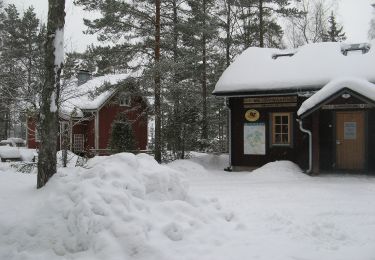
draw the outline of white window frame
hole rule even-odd
[[[119,97],[119,105],[122,106],[130,106],[131,104],[131,96],[127,93],[121,93]]]
[[[35,142],[40,142],[40,136],[39,132],[37,128],[37,125],[35,128],[34,134],[34,138]]]
[[[292,113],[288,112],[274,112],[276,113],[271,113],[271,128],[270,126],[271,133],[270,140],[271,146],[292,146],[292,126],[293,128],[292,119]],[[284,124],[282,121],[282,117],[288,117],[288,123]],[[283,135],[287,135],[288,139],[287,142],[283,142],[282,139]],[[281,135],[281,141],[279,142],[276,141],[276,135]],[[283,126],[286,126],[285,125],[289,126],[287,132],[283,132]],[[281,117],[281,121],[280,123],[276,123],[276,117]],[[276,127],[280,125],[280,131],[276,133]]]

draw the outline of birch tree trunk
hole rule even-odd
[[[57,107],[60,91],[60,75],[63,64],[63,45],[65,14],[65,0],[49,0],[48,2],[49,6],[47,28],[47,37],[45,45],[45,81],[42,88],[41,97],[40,116],[39,120],[40,124],[40,146],[38,164],[37,188],[43,187],[56,171],[56,158],[58,131],[58,111]]]

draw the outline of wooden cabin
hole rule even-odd
[[[321,43],[305,45],[295,50],[285,50],[261,48],[250,48],[240,55],[236,59],[225,71],[217,83],[213,94],[225,98],[229,109],[230,145],[230,156],[229,169],[236,171],[252,169],[277,160],[290,160],[297,164],[309,174],[318,174],[322,171],[375,171],[375,84],[375,41],[369,44],[348,45],[337,43]]]
[[[125,114],[127,119],[131,122],[138,150],[145,150],[147,147],[148,130],[146,110],[147,102],[144,98],[138,95],[139,91],[133,90],[134,86],[128,86],[130,75],[126,74],[107,75],[91,79],[84,70],[79,72],[83,75],[79,75],[77,80],[73,80],[62,92],[59,114],[60,122],[60,133],[68,132],[68,148],[75,153],[88,155],[99,154],[99,155],[108,154],[108,145],[110,140],[111,128],[112,124],[116,119],[120,113]],[[39,142],[36,115],[31,115],[27,121],[27,148],[38,148]],[[62,148],[64,139],[62,133],[58,137],[58,149]]]

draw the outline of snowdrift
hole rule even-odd
[[[207,244],[218,246],[225,241],[225,232],[238,228],[233,214],[223,211],[216,200],[197,199],[189,195],[186,184],[178,172],[166,166],[159,165],[152,157],[143,154],[137,155],[124,153],[106,157],[98,157],[89,161],[85,168],[60,168],[43,189],[32,191],[34,209],[24,210],[25,215],[20,219],[0,222],[0,259],[144,259],[193,259],[197,257],[205,250]],[[186,246],[196,249],[187,251]]]

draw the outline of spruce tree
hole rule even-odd
[[[152,1],[145,0],[133,1],[109,0],[105,1],[87,0],[77,0],[75,3],[84,7],[84,9],[90,11],[94,10],[101,12],[101,17],[94,20],[83,19],[88,28],[88,33],[99,33],[98,40],[104,42],[115,41],[120,45],[127,46],[127,50],[130,56],[140,58],[144,61],[143,64],[146,68],[145,74],[150,75],[144,77],[148,80],[145,85],[149,85],[150,89],[154,94],[155,133],[155,159],[160,162],[161,160],[161,93],[161,71],[160,67],[161,61],[161,30],[161,4],[160,0]]]
[[[116,120],[112,123],[111,129],[111,133],[109,147],[113,152],[117,153],[135,150],[137,147],[132,127],[131,123],[129,121],[124,114],[120,114]]]
[[[334,15],[332,11],[328,21],[329,23],[329,28],[327,32],[327,33],[324,34],[324,41],[339,42],[346,40],[346,36],[344,31],[343,33],[343,26],[341,26],[338,24],[337,23]]]
[[[25,81],[23,74],[23,69],[21,61],[22,53],[20,47],[21,43],[20,39],[21,35],[20,28],[21,19],[15,5],[8,5],[5,9],[2,38],[2,50],[1,54],[2,72],[0,83],[0,102],[2,106],[3,122],[1,132],[0,134],[2,138],[7,138],[11,128],[11,120],[14,116],[14,111],[19,97],[20,89],[23,85]]]

